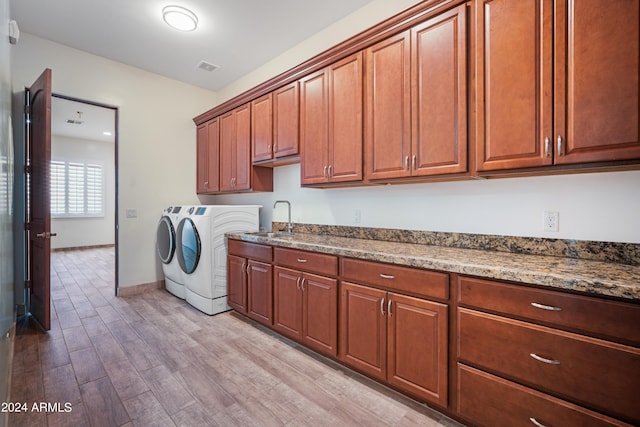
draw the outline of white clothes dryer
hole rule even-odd
[[[156,246],[157,253],[162,263],[162,267],[165,279],[165,286],[167,290],[177,297],[184,299],[185,297],[183,274],[176,255],[177,249],[177,244],[176,231],[183,213],[187,210],[180,206],[172,206],[163,210],[162,214],[157,227]]]
[[[212,315],[231,309],[227,304],[227,247],[225,233],[232,232],[254,232],[259,230],[259,210],[261,206],[253,205],[206,205],[189,207],[185,215],[180,221],[176,229],[177,248],[176,253],[179,265],[183,273],[186,302],[207,314]]]

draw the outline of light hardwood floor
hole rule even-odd
[[[42,333],[29,322],[19,322],[16,335],[11,396],[11,402],[26,402],[29,407],[40,402],[71,404],[71,412],[29,412],[9,414],[9,426],[286,426],[459,426],[455,422],[330,360],[313,354],[300,346],[230,312],[211,317],[200,312],[162,289],[127,298],[114,296],[114,250],[102,249],[55,252],[52,256],[52,330]]]

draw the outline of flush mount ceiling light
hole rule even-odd
[[[178,30],[187,32],[195,30],[197,28],[198,20],[197,16],[189,10],[180,6],[171,5],[163,8],[162,11],[163,20],[170,26]]]

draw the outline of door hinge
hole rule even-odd
[[[31,106],[29,105],[25,105],[24,108],[24,114],[29,115],[31,114]]]
[[[25,165],[24,168],[24,172],[27,174],[31,174],[32,172],[32,166],[30,165]]]
[[[32,224],[28,222],[24,224],[24,230],[27,231],[31,230],[32,226]]]
[[[31,280],[27,280],[26,282],[25,280],[25,289],[31,289],[32,287],[32,282]]]

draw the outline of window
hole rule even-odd
[[[51,215],[55,217],[73,217],[104,216],[104,208],[103,169],[101,165],[59,161],[51,161]]]

